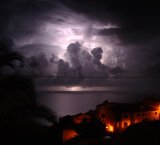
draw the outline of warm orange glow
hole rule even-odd
[[[122,121],[122,126],[123,124],[122,128],[125,129],[129,126],[131,125],[130,120],[128,118],[126,121],[126,119]]]
[[[89,120],[90,118],[91,117],[84,114],[79,114],[81,115],[75,116],[73,120],[75,124],[79,124],[84,120],[82,119],[86,119]]]
[[[159,113],[160,111],[160,105],[159,103],[157,110]]]
[[[106,126],[106,130],[109,132],[114,132],[114,128],[113,125],[109,124]]]
[[[63,141],[66,141],[71,139],[79,135],[76,133],[77,132],[71,129],[65,129],[67,130],[63,130]]]

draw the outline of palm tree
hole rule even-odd
[[[22,129],[23,127],[22,132],[31,131],[32,133],[32,128],[38,133],[42,131],[43,133],[44,127],[47,132],[48,135],[48,127],[44,125],[46,121],[50,123],[51,125],[51,130],[48,136],[52,135],[52,133],[59,138],[59,135],[56,133],[59,132],[59,128],[56,116],[51,110],[45,107],[40,105],[36,102],[36,98],[34,86],[31,79],[27,78],[22,75],[13,75],[5,76],[7,75],[2,76],[1,74],[1,70],[4,66],[8,66],[12,68],[14,68],[14,61],[17,60],[21,62],[23,62],[23,57],[18,52],[12,51],[11,52],[10,46],[3,42],[5,41],[0,40],[0,131],[1,129],[8,130],[9,127],[9,132],[14,132],[14,130],[18,132]],[[44,122],[43,125],[40,121]],[[15,136],[17,136],[16,134],[15,132]]]
[[[9,39],[7,38],[1,38],[0,41],[0,67],[2,67],[6,65],[11,67],[14,68],[14,66],[13,62],[16,60],[21,61],[19,62],[23,62],[23,56],[17,52],[13,51],[12,52],[10,47],[12,46],[9,46]]]
[[[34,109],[34,112],[33,116],[35,116],[37,118],[41,119],[45,119],[50,122],[54,124],[57,124],[57,118],[54,112],[51,111],[51,110],[44,106],[38,106]]]
[[[56,122],[56,118],[53,112],[52,112],[47,108],[43,106],[40,106],[36,103],[35,96],[34,86],[32,82],[29,78],[25,78],[24,76],[16,75],[13,75],[9,76],[4,76],[0,78],[0,113],[1,115],[1,111],[7,114],[7,115],[11,115],[13,112],[28,112],[29,116],[41,118],[45,118],[46,120]],[[9,66],[14,69],[14,61],[17,60],[21,62],[23,62],[23,56],[17,52],[13,51],[11,51],[11,47],[13,46],[13,41],[7,38],[4,37],[0,39],[0,69],[4,66]],[[22,115],[24,113],[21,113],[21,116],[26,117]],[[15,108],[20,108],[18,109],[15,111]],[[5,109],[6,111],[2,110]]]
[[[39,105],[36,101],[36,95],[34,87],[34,85],[32,82],[32,80],[23,76],[17,75],[10,75],[12,76],[7,76],[0,79],[0,115],[12,117],[15,115],[16,117],[19,113],[19,117],[26,118],[35,118],[44,119],[55,124],[56,124],[56,115],[49,109],[43,106]]]
[[[23,133],[27,136],[31,136],[32,139],[32,135],[28,134],[25,133],[29,132],[34,133],[33,136],[37,136],[44,133],[45,137],[51,139],[45,140],[47,141],[49,140],[55,142],[54,144],[56,145],[60,145],[62,141],[61,135],[62,135],[61,129],[58,123],[56,115],[49,109],[46,107],[39,105],[36,101],[36,97],[35,93],[34,86],[31,80],[23,76],[15,75],[10,75],[12,76],[7,76],[0,79],[0,131],[4,129],[5,132],[13,132],[15,137],[20,136],[24,137]],[[44,138],[44,137],[41,138],[36,140],[40,140]],[[22,132],[22,136],[21,133],[18,132]],[[9,137],[12,136],[11,134]],[[31,139],[27,139],[30,140],[31,142]]]

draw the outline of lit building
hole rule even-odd
[[[91,121],[89,120],[93,117],[97,117],[106,127],[106,132],[114,133],[116,132],[120,132],[127,128],[129,126],[133,124],[138,123],[144,121],[149,121],[160,120],[160,100],[153,98],[146,98],[140,102],[134,103],[115,103],[106,101],[103,103],[99,105],[97,105],[96,110],[87,112],[88,113],[81,113],[73,116],[69,116],[63,117],[64,123],[62,121],[63,127],[64,125],[63,136],[63,140],[65,141],[73,138],[78,135],[74,129],[73,128],[73,124],[79,124],[84,120]]]
[[[74,130],[74,125],[78,125],[79,124],[85,120],[89,121],[94,114],[94,111],[90,110],[92,111],[90,111],[86,113],[81,113],[73,116],[69,116],[69,115],[62,118],[60,120],[63,130],[63,140],[64,142],[74,138],[75,137],[79,136],[78,135],[75,129]]]
[[[106,131],[111,132],[119,132],[123,130],[129,126],[135,123],[141,122],[146,120],[150,121],[155,120],[160,120],[160,101],[156,99],[150,98],[149,98],[137,103],[111,103],[107,101],[106,101],[102,104],[98,105],[96,109],[97,116],[106,126]]]
[[[78,136],[78,135],[75,130],[71,129],[64,129],[63,132],[63,140],[64,142],[69,140],[77,136]]]
[[[85,114],[87,113],[81,113],[79,114],[78,114],[74,116],[73,117],[73,121],[75,124],[79,124],[85,119],[89,121],[91,117],[92,116]]]

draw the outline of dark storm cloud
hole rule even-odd
[[[1,2],[0,0],[0,36],[4,36],[9,37],[13,39],[17,45],[24,45],[34,43],[44,43],[41,39],[42,36],[43,38],[43,29],[45,29],[45,24],[44,24],[47,20],[48,15],[52,10],[52,13],[57,9],[59,8],[59,3],[55,0],[54,1],[48,0],[34,0],[36,1],[28,0],[16,0],[14,1],[10,0],[4,1],[6,0],[2,0]],[[60,21],[60,18],[55,18],[54,22],[56,22]],[[35,37],[39,36],[37,39]]]
[[[115,67],[111,68],[101,62],[101,60],[103,56],[103,49],[99,47],[95,48],[92,49],[91,52],[86,51],[80,43],[76,42],[77,43],[71,43],[68,47],[66,55],[69,57],[70,63],[64,62],[63,60],[59,60],[59,62],[58,64],[61,69],[57,69],[62,73],[58,74],[60,73],[56,74],[59,75],[63,77],[79,77],[77,78],[68,78],[64,80],[66,80],[66,84],[73,84],[77,85],[78,84],[84,86],[92,85],[94,86],[96,81],[96,85],[104,85],[106,82],[105,78],[102,82],[102,79],[88,79],[84,77],[103,77],[120,75],[125,74],[125,70],[124,69]]]
[[[96,0],[92,1],[88,0],[82,1],[84,0],[75,0],[77,1],[71,0],[66,0],[65,2],[67,6],[68,6],[77,12],[85,14],[92,18],[98,19],[99,21],[103,21],[107,22],[116,23],[123,27],[125,29],[127,29],[133,32],[135,31],[146,32],[157,33],[157,28],[159,31],[159,25],[160,23],[158,19],[160,15],[159,10],[159,3],[154,1],[147,1],[141,0],[142,1],[137,0],[131,1],[124,0],[126,1],[118,1],[114,0],[110,1],[111,0],[102,1]]]
[[[3,51],[9,51],[10,52],[14,46],[15,44],[14,44],[14,41],[11,39],[6,37],[0,37],[0,47],[1,49],[5,49]],[[2,50],[1,51],[2,51]]]
[[[106,28],[96,31],[95,35],[106,37],[110,36],[114,36],[118,37],[119,41],[115,46],[123,48],[124,54],[123,59],[124,57],[125,66],[131,66],[133,69],[141,71],[152,65],[157,62],[160,58],[152,53],[159,49],[160,27],[159,28],[160,22],[160,15],[159,4],[154,1],[136,1],[138,0],[132,1],[101,1],[97,0],[93,1],[88,1],[90,0],[85,1],[77,0],[78,1],[70,0],[65,1],[67,6],[68,6],[76,12],[81,13],[87,16],[92,19],[106,23],[116,24],[120,27],[107,29]],[[153,72],[156,73],[156,71]]]
[[[55,53],[58,57],[59,53],[60,55],[61,49],[59,46],[46,44],[36,43],[32,43],[34,44],[27,44],[23,46],[18,49],[19,52],[26,56],[29,56],[36,55],[41,52],[46,53],[44,52],[49,52],[48,56],[49,55],[52,53]]]
[[[119,67],[115,67],[111,68],[101,62],[101,60],[103,57],[103,49],[99,47],[92,49],[91,52],[86,51],[80,43],[76,42],[77,43],[73,43],[69,44],[67,51],[66,49],[66,54],[71,62],[67,62],[62,59],[58,59],[55,54],[50,55],[50,57],[46,57],[48,56],[43,52],[36,53],[29,57],[25,57],[25,63],[23,67],[17,68],[16,72],[21,72],[24,74],[34,76],[45,76],[49,75],[53,76],[57,76],[57,78],[44,78],[39,80],[38,83],[42,84],[55,85],[64,85],[68,86],[72,85],[93,86],[94,86],[96,81],[96,85],[103,85],[114,84],[113,82],[105,79],[88,79],[84,77],[102,77],[113,76],[122,75],[128,73],[127,71]],[[13,47],[14,42],[10,40],[12,39],[7,39],[7,45],[8,44],[12,44],[8,42],[12,42]],[[118,83],[117,80],[116,83]]]
[[[25,20],[28,15],[29,16],[32,17],[33,15],[37,15],[37,14],[42,12],[42,13],[48,9],[52,7],[50,5],[49,2],[47,6],[47,3],[45,1],[39,0],[31,1],[33,0],[14,0],[16,1],[8,0],[1,0],[0,3],[0,8],[1,14],[0,12],[1,19],[1,23],[0,27],[3,31],[7,30],[10,26],[15,17],[23,14],[25,17],[21,17],[21,19]],[[53,4],[52,6],[53,9]],[[13,27],[16,28],[18,27]],[[2,34],[2,31],[1,32]]]
[[[41,52],[38,54],[33,56],[27,57],[24,59],[25,63],[24,66],[23,66],[19,68],[17,68],[17,72],[18,71],[26,75],[34,75],[32,76],[36,75],[34,76],[39,75],[43,75],[48,74],[48,68],[49,64],[45,54]],[[44,68],[45,66],[45,70]]]
[[[159,66],[160,58],[159,51],[160,25],[159,16],[160,16],[158,4],[150,3],[143,1],[122,2],[120,1],[105,1],[96,0],[92,1],[88,0],[62,0],[58,1],[54,0],[14,0],[16,1],[8,0],[1,0],[0,3],[0,36],[7,36],[11,38],[15,41],[14,49],[22,53],[25,57],[26,66],[23,68],[17,69],[17,71],[22,71],[29,74],[40,75],[48,75],[82,77],[79,79],[67,78],[69,79],[44,79],[45,81],[50,83],[70,85],[71,84],[88,84],[93,85],[96,81],[98,85],[98,79],[82,79],[86,76],[96,77],[101,76],[113,76],[127,73],[129,75],[142,73],[144,74],[148,73],[155,74],[159,73]],[[87,48],[78,40],[82,38],[87,42]],[[71,43],[65,39],[70,39],[72,40],[77,39],[78,43]],[[96,43],[92,40],[90,44],[89,40],[95,36]],[[103,46],[110,47],[110,44],[112,47],[109,51]],[[100,79],[102,86],[106,83],[105,79],[103,83]],[[63,56],[62,50],[65,54],[65,58]],[[105,27],[110,25],[112,27]]]
[[[56,53],[49,56],[46,55],[45,52],[41,52],[34,54],[30,56],[25,56],[24,60],[24,64],[15,68],[15,72],[22,73],[28,76],[35,77],[39,77],[37,83],[42,85],[64,85],[68,86],[75,85],[89,86],[92,85],[94,86],[96,80],[96,85],[102,85],[106,84],[106,80],[98,79],[87,79],[84,77],[103,77],[120,75],[125,73],[125,69],[115,67],[111,68],[102,63],[101,60],[103,57],[103,49],[99,47],[92,49],[91,52],[84,50],[84,48],[79,42],[75,42],[68,45],[65,55],[66,55],[68,62],[62,59],[59,59],[56,55]],[[54,77],[44,77],[42,76],[56,76]]]
[[[77,43],[73,43],[71,44],[67,47],[67,51],[68,57],[70,62],[73,67],[78,67],[80,64],[79,59],[79,55],[78,57],[79,53],[79,52],[81,48],[80,49],[80,45],[77,41]]]
[[[107,76],[108,73],[107,66],[101,63],[101,59],[102,59],[103,52],[102,48],[99,47],[95,48],[92,49],[91,52],[86,51],[80,43],[76,42],[77,43],[71,43],[68,47],[66,55],[67,55],[71,63],[70,63],[73,68],[76,68],[81,69],[82,76],[91,76],[93,72],[94,77],[95,76]],[[103,66],[105,67],[102,67]]]
[[[102,48],[98,47],[96,48],[94,48],[91,52],[93,56],[93,63],[97,64],[98,65],[102,64],[101,63],[102,55],[103,51]]]

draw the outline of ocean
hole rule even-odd
[[[99,92],[75,92],[54,92],[50,91],[52,92],[38,92],[37,95],[37,99],[38,103],[42,104],[42,105],[46,106],[56,113],[58,117],[59,117],[67,115],[74,115],[80,113],[87,112],[87,111],[96,109],[96,105],[98,105],[102,103],[107,100],[110,102],[131,102],[138,101],[147,96],[148,95],[141,94],[127,93]]]

